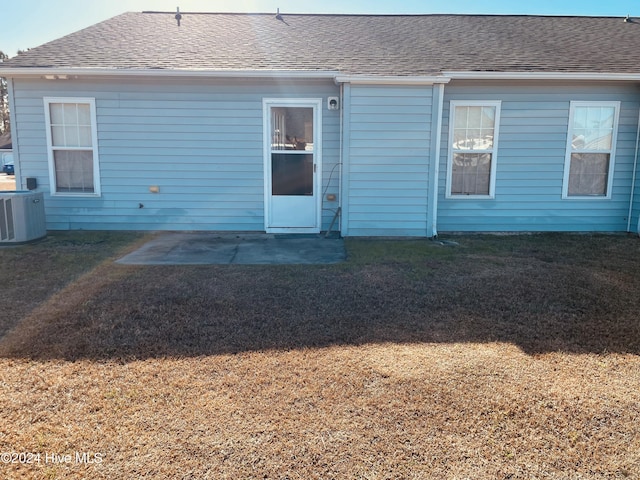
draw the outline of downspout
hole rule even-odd
[[[7,78],[8,96],[10,119],[10,125],[12,140],[12,152],[14,160],[14,170],[16,186],[16,190],[22,190],[22,182],[21,167],[19,151],[18,132],[17,127],[15,97],[13,83],[13,78]]]
[[[445,85],[441,83],[433,85],[434,93],[434,103],[432,111],[432,124],[435,117],[436,123],[433,142],[432,140],[431,159],[432,167],[429,182],[430,195],[427,218],[427,237],[433,238],[437,237],[438,193],[439,187],[438,183],[439,175],[442,123],[444,96],[444,89]]]
[[[628,215],[628,219],[627,232],[631,232],[631,224],[633,207],[635,195],[635,189],[637,170],[638,156],[639,152],[640,136],[640,112],[639,114],[638,125],[635,148],[634,163],[633,168],[631,189],[629,209]],[[640,215],[639,217],[638,226],[636,231],[640,236]]]
[[[338,190],[339,194],[338,203],[338,210],[340,213],[340,234],[342,237],[342,233],[343,189],[342,183],[343,181],[343,136],[344,114],[344,84],[340,84],[340,115],[339,138],[339,186]]]
[[[340,169],[341,173],[340,184],[341,188],[340,193],[340,203],[341,213],[340,217],[341,223],[341,236],[349,236],[349,201],[348,197],[349,191],[349,159],[350,137],[350,109],[351,87],[349,83],[343,83],[341,88],[342,96],[341,103],[342,101],[341,152],[341,164]]]

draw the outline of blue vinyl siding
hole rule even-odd
[[[210,230],[225,231],[264,231],[263,97],[302,98],[324,98],[339,95],[339,88],[331,81],[238,81],[154,79],[94,81],[69,80],[57,82],[15,79],[15,107],[23,184],[26,177],[37,177],[39,189],[44,191],[48,229]],[[96,99],[98,141],[102,194],[100,198],[77,198],[49,195],[49,181],[43,100],[45,96],[92,97]],[[340,157],[339,111],[322,110],[323,126],[323,192],[339,194],[339,170],[336,166]],[[324,201],[322,229],[327,229],[338,202]],[[158,194],[149,192],[149,186],[159,186]],[[335,170],[328,185],[331,169]]]
[[[637,129],[639,97],[635,86],[616,84],[583,84],[579,85],[559,84],[522,84],[502,85],[487,83],[475,84],[460,82],[453,82],[445,88],[439,184],[438,230],[442,232],[453,231],[493,231],[497,232],[534,231],[590,231],[617,232],[626,231]],[[502,100],[500,131],[497,147],[497,164],[495,198],[478,200],[445,197],[449,125],[450,100]],[[571,100],[590,101],[621,101],[612,195],[611,199],[561,199],[570,105]]]
[[[353,85],[345,87],[344,171],[343,234],[351,236],[426,236],[431,130],[432,88],[413,86],[360,86]]]
[[[342,234],[352,236],[424,236],[429,234],[429,189],[435,124],[433,90],[430,86],[381,86],[345,85],[341,111],[327,111],[326,96],[339,96],[340,90],[332,81],[184,80],[156,79],[87,81],[83,80],[54,81],[14,79],[14,132],[19,149],[22,189],[28,176],[37,178],[39,190],[44,190],[48,229],[94,229],[264,231],[263,98],[322,98],[323,140],[323,230],[327,229],[342,201]],[[629,84],[510,83],[453,81],[445,86],[439,163],[437,231],[515,232],[520,231],[625,231],[627,227],[640,98],[637,88]],[[50,196],[43,100],[44,96],[95,97],[102,194],[100,198]],[[570,105],[571,101],[621,101],[612,198],[592,200],[561,199]],[[501,100],[500,136],[498,140],[495,198],[476,200],[445,197],[449,127],[450,100]],[[638,175],[630,230],[637,231],[640,212],[640,179]],[[148,191],[154,184],[161,190],[157,195]],[[336,194],[337,201],[327,201],[326,194]],[[342,167],[340,120],[342,114]]]

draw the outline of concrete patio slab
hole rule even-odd
[[[161,234],[138,249],[116,261],[116,263],[131,265],[195,265],[218,264],[243,264],[247,265],[270,264],[328,264],[344,262],[346,256],[343,239],[337,238],[326,238],[320,235],[229,234],[211,233],[177,233],[172,232]]]

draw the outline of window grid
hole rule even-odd
[[[79,148],[92,148],[92,143],[90,109],[90,104],[68,103],[51,103],[49,106],[50,110],[52,147],[57,148],[63,147],[68,148],[78,147]]]

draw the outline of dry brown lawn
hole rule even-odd
[[[11,191],[16,189],[16,185],[15,178],[14,176],[0,175],[0,191]]]
[[[428,241],[347,240],[348,262],[326,266],[121,266],[111,260],[145,239],[132,233],[82,233],[52,234],[44,241],[28,246],[0,249],[0,298],[4,315],[0,322],[0,478],[75,479],[155,478],[208,479],[640,479],[640,240],[632,237],[555,235],[454,237],[460,246],[441,246]]]

